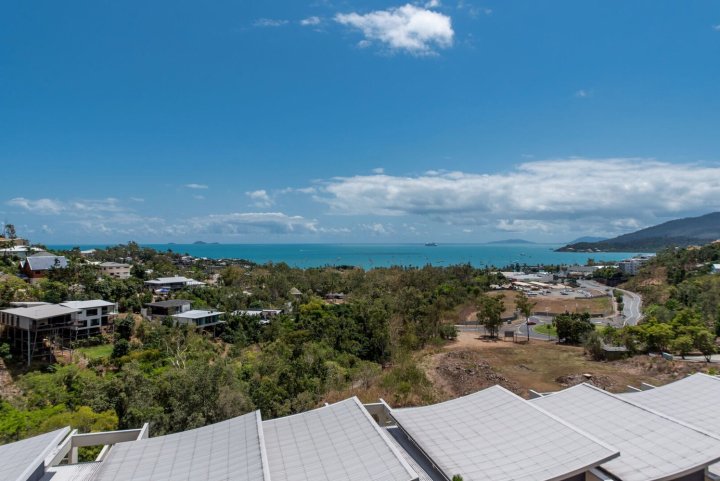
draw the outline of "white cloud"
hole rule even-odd
[[[256,27],[280,27],[285,25],[289,23],[288,20],[280,19],[261,18],[255,21],[253,25]]]
[[[185,184],[185,186],[186,188],[198,190],[203,189],[208,189],[208,185],[195,183],[191,183],[189,184]]]
[[[550,232],[575,228],[592,229],[610,232],[623,232],[683,215],[694,215],[720,209],[720,165],[670,164],[647,159],[573,159],[527,162],[508,172],[489,174],[435,171],[415,176],[363,175],[330,179],[313,199],[327,204],[334,213],[354,215],[395,216],[424,216],[436,222],[465,226],[482,225],[505,231],[534,231]]]
[[[715,31],[719,31],[720,33],[720,24],[716,24],[718,25],[714,25],[713,28]]]
[[[437,8],[441,6],[441,4],[440,0],[428,0],[424,5],[425,8]]]
[[[19,207],[31,212],[41,214],[58,214],[64,209],[64,205],[59,201],[47,198],[44,198],[33,200],[22,197],[19,197],[8,200],[5,204],[15,207]]]
[[[318,231],[317,221],[307,219],[301,216],[290,216],[280,212],[268,213],[242,213],[220,214],[211,215],[189,219],[186,224],[191,230],[202,233],[230,235],[251,234],[269,234],[314,233]]]
[[[315,26],[320,25],[321,21],[320,17],[316,16],[312,16],[301,20],[300,23],[303,26]]]
[[[587,98],[592,96],[592,90],[580,89],[575,92],[574,95],[577,98]]]
[[[274,203],[272,199],[265,190],[257,190],[255,191],[245,192],[245,195],[249,197],[253,202],[256,207],[270,207]]]
[[[468,15],[473,18],[477,18],[481,15],[490,16],[494,11],[490,8],[475,5],[465,0],[459,0],[457,4],[458,11],[459,10],[467,11]]]
[[[119,203],[118,199],[113,198],[99,199],[90,199],[66,201],[62,201],[46,198],[34,199],[36,200],[19,197],[7,201],[7,205],[19,207],[36,214],[44,214],[49,215],[63,213],[79,215],[84,215],[88,213],[107,212],[119,212],[123,210]]]
[[[335,19],[338,23],[358,29],[364,34],[365,39],[358,44],[362,47],[368,45],[372,42],[380,42],[393,51],[403,51],[416,55],[428,55],[434,53],[434,48],[447,48],[452,45],[454,36],[451,20],[449,16],[410,4],[399,7],[375,11],[365,14],[354,13],[336,15]]]
[[[369,224],[362,224],[360,227],[364,230],[368,231],[376,235],[384,235],[392,232],[394,230],[388,226],[386,226],[381,223],[373,223]]]
[[[194,196],[193,194],[193,198],[197,200],[204,200],[205,198],[205,196],[199,194],[195,194]]]
[[[136,197],[130,197],[130,200],[134,202],[142,203],[146,201],[145,200],[144,198]]]
[[[372,173],[377,174],[383,174],[385,173],[385,169],[381,167],[377,168],[372,169]]]

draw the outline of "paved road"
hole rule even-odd
[[[642,318],[641,307],[642,309],[642,300],[640,296],[633,292],[621,289],[616,289],[623,293],[623,299],[624,307],[621,319],[617,319],[617,324],[626,325],[636,325]],[[610,288],[594,281],[586,280],[580,280],[579,283],[582,287],[595,289],[598,290],[606,290]]]

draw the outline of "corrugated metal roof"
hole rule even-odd
[[[263,426],[272,481],[409,481],[419,479],[417,475],[403,459],[357,399],[353,398],[307,412],[263,422]]]
[[[459,474],[466,480],[488,480],[492,481],[515,480],[541,481],[562,479],[585,471],[616,456],[617,450],[595,439],[541,410],[500,386],[495,386],[473,394],[442,403],[423,407],[391,410],[391,415],[430,459],[449,479]]]
[[[69,428],[63,428],[61,429],[13,443],[0,446],[0,480],[5,481],[26,481],[44,461],[45,457],[55,448],[69,432]]]
[[[68,264],[67,259],[63,256],[27,256],[27,262],[31,270],[35,271],[39,271],[48,270],[52,268],[66,268]]]
[[[257,411],[233,419],[196,429],[169,435],[118,444],[112,448],[93,481],[269,481],[267,465],[264,459],[260,415]]]
[[[60,305],[47,304],[45,305],[40,305],[25,307],[7,309],[1,310],[3,312],[33,319],[41,319],[70,314],[76,312],[78,310]]]
[[[553,394],[531,400],[531,402],[581,428],[621,450],[621,456],[602,464],[603,469],[625,481],[644,481],[672,479],[680,475],[700,470],[720,459],[720,439],[694,429],[672,418],[642,407],[617,396],[587,384],[582,384]]]

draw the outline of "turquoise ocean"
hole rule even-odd
[[[530,265],[547,264],[585,264],[590,257],[596,261],[622,260],[637,254],[637,252],[617,253],[580,253],[554,252],[560,244],[440,244],[436,246],[426,246],[422,244],[140,244],[161,251],[171,250],[177,253],[216,259],[243,259],[259,263],[277,263],[284,262],[293,267],[305,268],[332,265],[351,265],[367,269],[375,267],[406,266],[420,267],[429,264],[436,266],[445,266],[468,263],[476,267],[494,266],[502,267],[517,263]],[[103,248],[108,245],[50,245],[51,249],[70,249],[77,246],[82,249]]]

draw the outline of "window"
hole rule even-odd
[[[101,324],[103,325],[107,325],[108,323],[108,318],[109,317],[105,316],[101,318]]]
[[[91,327],[99,326],[100,324],[100,319],[91,319],[89,322]]]
[[[92,309],[87,309],[86,311],[86,315],[87,317],[96,316],[98,313],[98,309],[96,308]]]

